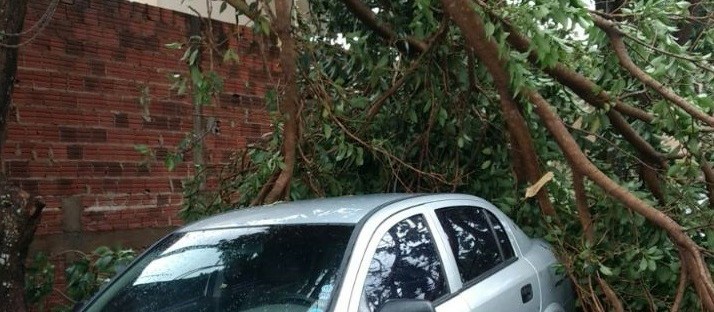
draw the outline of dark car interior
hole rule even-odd
[[[351,232],[351,227],[337,226],[313,227],[304,225],[272,229],[268,231],[219,240],[210,244],[197,245],[201,253],[219,253],[217,263],[202,263],[198,268],[184,272],[171,279],[132,285],[123,288],[104,307],[103,311],[171,312],[196,311],[216,312],[223,311],[275,311],[279,306],[290,307],[287,311],[307,311],[320,297],[324,286],[335,284],[335,274],[339,267]],[[181,256],[175,251],[171,256]]]

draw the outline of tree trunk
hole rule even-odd
[[[26,311],[26,304],[24,298],[24,265],[28,250],[40,217],[44,204],[29,195],[18,188],[8,184],[5,178],[4,161],[2,157],[2,148],[5,142],[9,111],[11,106],[11,96],[17,68],[18,50],[15,46],[19,45],[20,39],[19,34],[22,30],[27,7],[27,0],[0,0],[0,56],[0,162],[2,169],[0,176],[0,302],[4,311]]]
[[[6,137],[7,121],[11,103],[11,95],[17,68],[18,48],[7,47],[16,45],[20,42],[20,38],[17,34],[22,31],[25,16],[27,7],[27,0],[0,0],[0,165],[2,172],[5,172],[2,153]]]
[[[0,178],[0,301],[6,311],[26,311],[26,304],[24,299],[25,273],[24,263],[44,206],[42,202],[16,187],[9,184],[5,180]]]
[[[283,141],[282,148],[284,165],[270,191],[266,196],[263,202],[268,203],[274,202],[288,197],[296,159],[296,150],[298,138],[298,94],[296,82],[296,62],[297,56],[294,38],[292,36],[292,16],[293,2],[290,0],[280,0],[275,2],[276,18],[275,25],[278,38],[281,45],[280,62],[282,73],[281,86],[282,90],[279,108],[284,120],[283,131]]]

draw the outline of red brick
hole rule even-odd
[[[82,204],[88,208],[121,207],[116,211],[95,211],[84,215],[85,231],[102,231],[183,224],[177,216],[182,200],[180,181],[193,171],[190,155],[170,173],[163,164],[163,157],[149,161],[148,168],[139,165],[148,160],[134,149],[136,144],[148,144],[160,157],[172,152],[192,128],[193,105],[190,95],[179,96],[170,86],[169,76],[175,73],[187,74],[186,64],[179,59],[184,52],[165,48],[163,44],[186,39],[186,15],[126,1],[89,0],[62,4],[45,31],[20,52],[17,86],[13,95],[14,110],[9,119],[7,143],[3,152],[10,177],[28,190],[44,197],[47,207],[37,233],[43,235],[61,232],[62,212],[58,209],[63,198],[82,195]],[[204,115],[220,119],[220,134],[206,136],[206,159],[215,164],[226,161],[232,150],[245,147],[246,142],[270,131],[270,117],[264,110],[263,93],[270,85],[264,72],[263,58],[255,47],[252,29],[242,27],[241,38],[229,38],[228,43],[241,54],[242,64],[216,68],[224,77],[225,93],[215,105],[204,107]],[[50,0],[30,2],[26,25],[33,25],[44,12]],[[146,107],[140,106],[141,89],[148,87]],[[240,96],[238,103],[234,102],[233,93]],[[232,28],[215,23],[214,27]]]

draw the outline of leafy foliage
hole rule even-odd
[[[137,254],[131,249],[113,248],[101,246],[88,255],[78,251],[68,251],[78,257],[68,264],[65,270],[66,289],[58,290],[66,299],[70,300],[72,304],[56,307],[52,310],[59,311],[71,311],[74,302],[80,302],[88,299],[94,294],[114,276],[131,262]],[[36,255],[32,264],[28,268],[26,280],[26,297],[30,306],[35,306],[40,310],[44,310],[44,299],[52,292],[55,278],[54,266],[45,255],[40,253]]]
[[[72,300],[79,301],[87,299],[92,295],[104,284],[122,268],[127,266],[135,257],[134,251],[130,249],[114,249],[104,246],[98,248],[90,254],[85,255],[68,266],[65,272],[67,283],[67,294]]]
[[[519,164],[513,162],[515,151],[509,140],[492,78],[463,43],[463,34],[445,19],[439,0],[391,1],[369,0],[362,2],[400,37],[389,42],[336,1],[310,1],[310,16],[298,16],[294,37],[298,40],[298,85],[301,97],[299,157],[289,192],[290,199],[381,192],[464,192],[486,197],[515,219],[530,234],[547,238],[555,247],[582,298],[604,295],[595,280],[601,278],[611,285],[628,310],[670,310],[682,266],[677,249],[663,230],[630,211],[594,184],[586,182],[587,205],[592,216],[594,241],[585,239],[573,191],[572,169],[525,99],[520,99],[521,111],[531,131],[542,169],[555,174],[546,187],[557,210],[557,219],[543,217],[535,201],[524,196],[527,185],[514,179]],[[537,89],[555,108],[586,155],[601,170],[627,190],[675,219],[704,250],[714,250],[714,216],[700,165],[713,162],[714,131],[675,106],[621,67],[605,33],[593,23],[590,10],[578,1],[554,1],[512,1],[473,8],[484,19],[486,36],[495,40],[505,61],[512,90]],[[626,38],[628,51],[637,66],[711,116],[714,110],[711,57],[714,36],[707,19],[690,19],[690,14],[712,14],[712,3],[699,3],[693,12],[685,1],[627,1],[613,17]],[[191,220],[237,207],[249,206],[282,167],[282,117],[275,114],[275,133],[245,151],[238,151],[232,162],[220,170],[199,170],[196,178],[185,183],[183,217]],[[560,63],[598,84],[596,92],[605,91],[618,101],[652,115],[652,121],[626,117],[633,131],[660,154],[664,164],[657,168],[616,129],[608,115],[615,102],[594,108],[542,71]],[[511,48],[502,19],[530,39],[530,51],[537,51],[535,62],[526,54]],[[684,310],[698,310],[701,304],[692,288],[687,288],[680,306]],[[693,20],[692,35],[680,44],[676,37],[683,22]],[[655,194],[642,173],[648,169],[655,170],[661,194]],[[407,37],[429,43],[423,54],[404,45]],[[281,96],[273,90],[266,97],[266,108],[275,108]],[[204,191],[200,187],[210,176],[218,176],[217,187]],[[712,269],[711,253],[704,254]]]
[[[44,306],[42,300],[52,292],[54,281],[54,265],[49,260],[47,256],[43,253],[37,253],[31,263],[26,266],[25,285],[25,294],[27,305],[37,305],[40,310],[43,310]]]

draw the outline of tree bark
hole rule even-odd
[[[702,155],[700,162],[700,166],[702,170],[704,177],[704,181],[706,188],[707,192],[707,196],[709,200],[709,207],[714,209],[714,169],[712,169],[711,165],[707,159],[705,155]]]
[[[390,43],[394,43],[400,39],[399,35],[387,24],[380,21],[372,10],[360,0],[341,0],[353,14],[376,33],[385,40]],[[397,48],[404,53],[410,53],[414,50],[421,53],[427,50],[427,43],[412,37],[402,38],[407,44],[397,44]]]
[[[0,178],[0,301],[6,311],[26,311],[26,304],[24,295],[25,281],[25,269],[24,265],[28,250],[41,216],[41,212],[44,207],[44,203],[38,199],[31,196],[17,187],[10,185],[4,178]]]
[[[538,161],[538,157],[533,144],[529,129],[518,108],[518,104],[514,98],[510,89],[510,78],[506,70],[497,70],[505,65],[499,56],[497,44],[486,36],[483,22],[475,16],[471,2],[464,0],[441,0],[445,11],[461,30],[464,37],[469,47],[477,58],[487,67],[499,95],[501,108],[512,145],[521,156],[520,160],[523,161],[523,168],[527,175],[527,180],[531,183],[536,183],[541,177],[541,172]],[[554,216],[556,212],[549,198],[546,188],[541,188],[536,196],[543,213],[547,215]]]
[[[294,38],[292,36],[292,14],[293,2],[290,0],[279,0],[275,2],[276,16],[275,24],[277,36],[281,43],[280,62],[282,73],[281,85],[282,91],[282,96],[280,100],[279,109],[283,117],[283,138],[282,149],[284,165],[270,191],[266,196],[264,203],[271,203],[288,197],[292,178],[296,160],[296,149],[298,141],[298,91],[296,81],[296,65],[297,55]]]
[[[5,178],[3,154],[2,149],[5,143],[9,113],[11,105],[13,87],[17,70],[18,49],[8,46],[17,46],[21,40],[19,34],[22,30],[27,9],[27,0],[0,0],[0,30],[3,34],[0,38],[1,43],[0,50],[0,164],[2,164],[2,173],[0,173],[0,302],[5,311],[26,311],[26,305],[24,293],[25,279],[25,270],[24,265],[28,250],[41,216],[41,212],[44,207],[42,202],[16,187],[9,184]]]
[[[575,204],[578,212],[579,220],[583,229],[583,233],[586,241],[592,243],[594,240],[594,235],[593,222],[588,203],[584,183],[584,179],[582,174],[576,170],[573,170],[572,177],[573,175],[573,186],[575,197]]]
[[[6,138],[8,115],[11,105],[11,96],[17,69],[18,49],[0,46],[0,169],[4,173],[3,149]],[[27,8],[27,0],[0,0],[0,31],[6,35],[0,35],[0,44],[14,46],[20,42],[20,38],[17,34],[22,31]]]
[[[622,302],[610,285],[604,279],[597,275],[597,281],[605,296],[611,306],[612,311],[621,312],[625,311]]]
[[[571,169],[573,173],[573,187],[575,195],[575,202],[578,212],[579,220],[583,229],[583,232],[585,239],[591,246],[595,244],[593,221],[589,209],[584,183],[584,177],[578,170],[571,165]],[[619,312],[624,311],[624,308],[621,300],[606,280],[598,275],[597,277],[597,281],[612,309]]]

